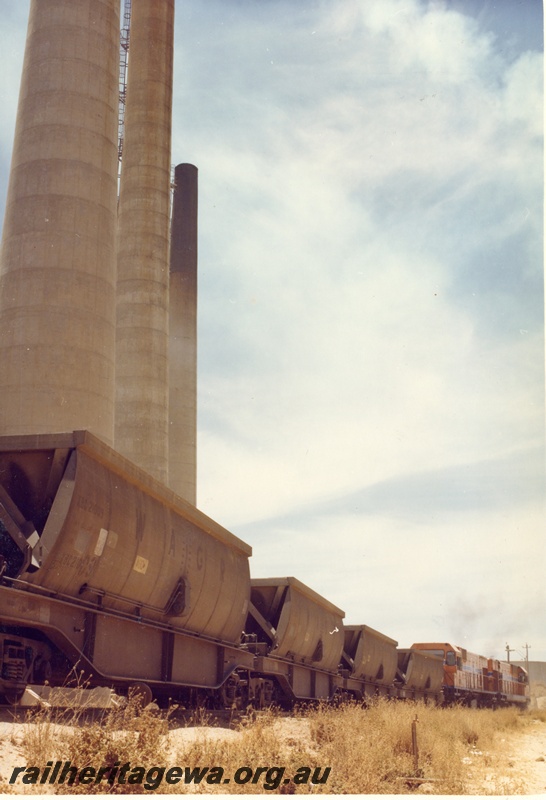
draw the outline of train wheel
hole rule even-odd
[[[128,697],[129,701],[132,701],[138,705],[142,709],[143,709],[152,702],[153,697],[151,688],[146,684],[142,682],[135,682],[128,687]]]
[[[241,679],[237,674],[232,674],[221,688],[219,697],[220,707],[225,709],[229,709],[235,711],[243,711],[248,705],[248,682]]]
[[[51,664],[48,660],[42,660],[39,664],[35,669],[35,679],[37,683],[44,684],[50,681],[52,673],[52,669]]]

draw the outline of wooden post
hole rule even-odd
[[[418,774],[419,766],[418,741],[417,743],[417,727],[418,719],[417,714],[412,723],[412,749],[414,761],[414,771],[416,775]]]

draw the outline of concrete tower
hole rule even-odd
[[[196,419],[197,397],[197,240],[198,218],[198,172],[196,167],[190,164],[180,164],[176,168],[171,230],[170,275],[169,410],[170,418],[169,455],[169,484],[174,491],[194,505],[196,501]]]
[[[163,482],[168,482],[168,309],[170,206],[170,171],[174,14],[174,0],[132,0],[132,7],[124,138],[118,218],[118,270],[116,360],[116,414],[115,443],[116,449]]]
[[[0,434],[39,433],[87,428],[109,442],[113,441],[114,397],[115,251],[119,44],[119,0],[32,0],[31,5],[0,259]]]

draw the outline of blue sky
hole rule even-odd
[[[295,575],[345,610],[347,621],[367,623],[407,646],[418,640],[449,640],[488,656],[530,643],[530,658],[546,660],[544,453],[544,353],[542,101],[542,8],[539,2],[380,0],[186,0],[177,4],[173,141],[173,163],[188,161],[198,165],[200,201],[198,506],[252,545],[254,576]],[[0,181],[6,183],[28,8],[24,1],[0,11],[3,67],[0,83],[4,119],[0,132]]]

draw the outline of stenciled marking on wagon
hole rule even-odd
[[[76,503],[77,507],[82,510],[95,516],[103,518],[105,514],[104,508],[95,501],[84,495],[81,495],[77,498]]]
[[[62,553],[53,560],[49,562],[48,566],[53,569],[60,568],[66,568],[75,570],[77,574],[86,577],[92,574],[96,559],[95,557],[73,555],[68,553]]]

